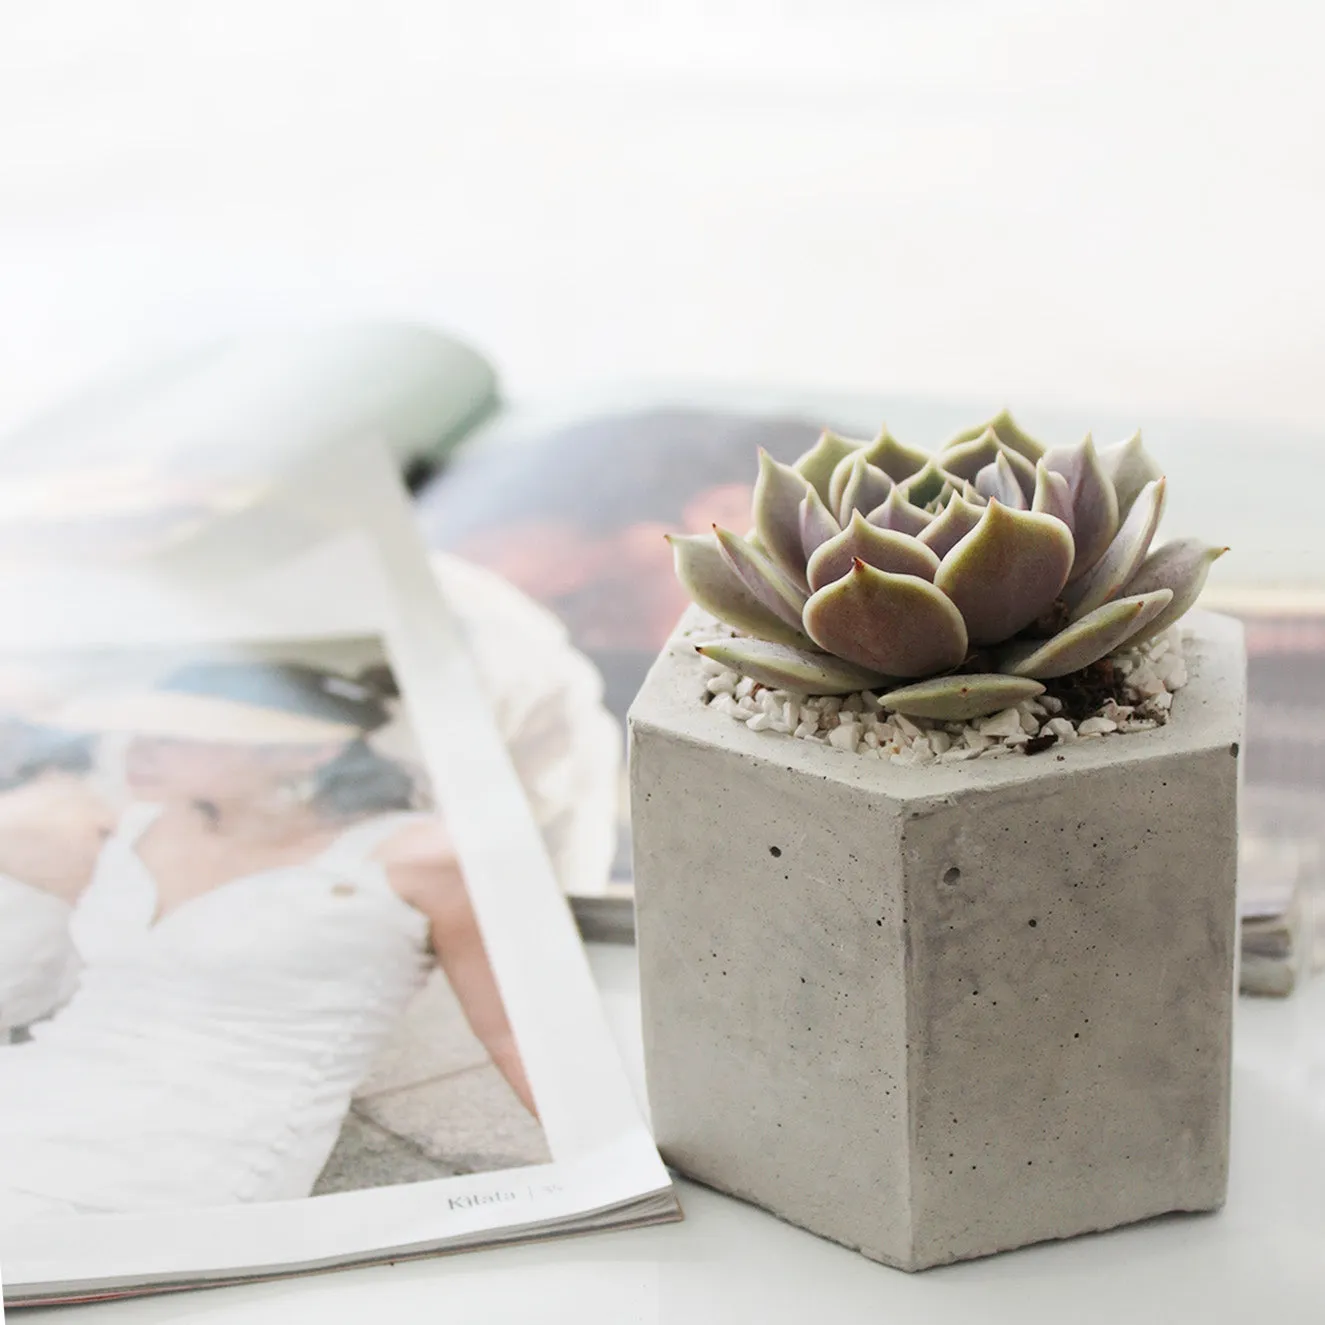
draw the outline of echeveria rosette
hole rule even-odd
[[[1138,436],[1099,451],[1089,436],[1076,446],[1045,449],[1003,412],[988,423],[961,433],[932,456],[896,441],[885,429],[874,441],[854,441],[828,431],[792,466],[761,453],[753,503],[753,528],[745,536],[717,527],[712,535],[672,538],[678,578],[696,603],[741,634],[702,646],[701,652],[765,685],[811,695],[881,689],[885,708],[945,721],[981,717],[1043,692],[1045,681],[1073,673],[1167,628],[1194,604],[1214,560],[1226,549],[1183,538],[1150,550],[1165,506],[1167,484]]]

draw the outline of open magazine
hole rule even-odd
[[[618,1062],[558,881],[598,885],[609,856],[617,735],[559,630],[492,605],[493,585],[463,566],[430,564],[386,448],[344,441],[286,446],[229,466],[216,486],[190,480],[175,517],[138,498],[110,514],[96,504],[98,466],[138,458],[87,452],[49,472],[31,454],[16,462],[43,505],[10,510],[42,535],[39,552],[0,559],[0,1125],[0,1254],[6,1306],[65,1302],[325,1268],[678,1217],[676,1200]],[[180,492],[177,454],[168,449],[147,468],[173,470],[169,492]]]

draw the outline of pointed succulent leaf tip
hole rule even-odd
[[[1007,409],[1003,409],[990,420],[958,434],[945,445],[944,450],[979,437],[986,431],[992,429],[1000,441],[1027,459],[1034,465],[1045,451],[1044,447],[1020,428]]]
[[[1114,486],[1118,502],[1120,520],[1124,519],[1145,485],[1160,478],[1162,473],[1158,465],[1145,449],[1138,430],[1132,437],[1101,450],[1098,455],[1101,469]]]
[[[983,513],[983,507],[974,505],[961,496],[953,496],[935,519],[916,536],[917,540],[928,547],[940,558],[944,557],[958,541],[976,527]]]
[[[916,535],[927,526],[933,518],[930,514],[915,506],[903,496],[901,488],[895,486],[886,500],[867,515],[869,522],[879,528],[892,529],[905,534]]]
[[[1009,674],[1045,680],[1063,676],[1086,667],[1113,652],[1160,614],[1173,598],[1170,590],[1163,589],[1150,593],[1118,599],[1105,604],[1046,641],[1034,641],[1011,646],[999,659],[1000,669]]]
[[[841,527],[828,510],[815,489],[808,488],[806,497],[801,502],[798,514],[800,533],[801,555],[797,563],[796,584],[808,591],[808,581],[805,568],[806,559],[822,544],[841,532]]]
[[[1001,643],[1045,613],[1053,604],[1065,584],[1073,559],[1073,538],[1062,523],[1047,515],[1010,509],[992,500],[974,529],[964,537],[944,556],[934,582],[954,603],[964,618],[971,642],[979,646]]]
[[[934,678],[885,693],[879,700],[884,708],[909,716],[948,721],[963,721],[995,713],[1042,694],[1046,687],[1033,679],[995,674],[960,674]]]
[[[830,502],[830,486],[833,473],[840,461],[862,447],[862,442],[845,438],[825,428],[814,446],[795,461],[792,468],[809,482],[826,502]]]
[[[955,606],[930,583],[916,577],[877,570],[858,559],[849,574],[813,594],[804,609],[804,622],[808,635],[823,649],[860,666],[899,678],[922,677],[952,669],[964,659],[967,647],[966,629]]]
[[[945,470],[956,477],[973,481],[980,470],[995,461],[1001,449],[999,439],[991,428],[986,428],[983,432],[969,440],[961,441],[953,440],[946,444],[939,454],[939,459]]]
[[[852,511],[869,512],[886,500],[894,485],[888,475],[868,462],[863,453],[858,453],[849,460],[850,467],[839,497],[837,511],[840,524],[844,527],[850,520]]]
[[[800,628],[805,595],[783,574],[769,557],[751,546],[748,541],[726,529],[714,525],[714,532],[722,557],[756,599],[792,628]]]
[[[828,695],[852,693],[888,684],[888,678],[864,668],[859,668],[838,658],[811,649],[799,649],[755,639],[733,639],[713,642],[699,647],[698,652],[764,685],[803,694]]]
[[[1145,594],[1162,588],[1172,590],[1172,600],[1162,611],[1127,639],[1126,644],[1135,644],[1162,632],[1182,617],[1196,602],[1205,584],[1210,568],[1228,549],[1207,544],[1197,539],[1183,538],[1168,542],[1151,553],[1125,588],[1127,595]]]
[[[880,529],[870,524],[856,511],[846,529],[820,546],[810,559],[808,567],[808,580],[812,590],[816,591],[848,574],[858,559],[877,569],[899,574],[913,575],[931,582],[940,564],[937,554],[914,538],[891,530]]]
[[[1072,530],[1076,546],[1076,557],[1070,578],[1075,579],[1086,573],[1107,549],[1118,529],[1118,502],[1113,486],[1101,468],[1092,438],[1089,434],[1079,446],[1056,448],[1044,454],[1046,468],[1063,475],[1067,482],[1072,502]]]
[[[1005,452],[1000,451],[995,460],[980,470],[975,479],[976,490],[990,500],[995,500],[1012,509],[1024,510],[1029,504]]]
[[[1163,514],[1166,495],[1163,477],[1145,485],[1106,552],[1089,572],[1076,581],[1067,597],[1073,619],[1078,619],[1118,594],[1134,576],[1144,560]]]
[[[924,467],[899,486],[907,501],[917,508],[923,508],[943,491],[944,486],[949,483],[949,477],[935,461],[929,460]]]
[[[1054,516],[1062,521],[1070,530],[1072,526],[1072,504],[1071,491],[1067,480],[1062,474],[1050,471],[1042,460],[1036,469],[1036,485],[1031,507],[1033,511]]]
[[[791,645],[810,643],[802,630],[789,624],[766,607],[748,590],[722,555],[715,536],[710,535],[673,535],[668,537],[678,580],[693,602],[719,620],[734,628],[763,639]]]
[[[862,453],[869,463],[882,471],[895,483],[903,482],[924,468],[929,458],[923,451],[905,445],[897,441],[884,426],[877,438],[863,449]]]
[[[759,453],[759,471],[754,490],[752,505],[754,528],[761,547],[787,576],[804,588],[804,555],[802,549],[799,509],[806,494],[812,490],[808,482],[791,467],[778,462],[761,447]]]

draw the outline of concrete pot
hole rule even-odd
[[[665,1159],[683,1173],[895,1267],[914,1270],[1177,1211],[1213,1210],[1225,1199],[1236,918],[1237,808],[1246,667],[1238,623],[1200,612],[1187,616],[1189,684],[1176,695],[1170,724],[1157,730],[1083,741],[1041,754],[909,768],[746,727],[700,703],[706,679],[689,641],[713,624],[694,611],[654,667],[631,712],[631,785],[644,1038],[654,1130]]]

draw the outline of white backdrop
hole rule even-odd
[[[1194,411],[1265,421],[1317,422],[1319,365],[1325,355],[1325,155],[1320,150],[1325,90],[1318,68],[1325,12],[1314,0],[1231,3],[914,0],[472,0],[468,6],[424,0],[0,1],[0,426],[26,415],[80,377],[178,337],[290,315],[361,310],[418,315],[447,323],[496,357],[512,394],[526,397],[611,381],[702,378],[871,391],[938,391],[1009,400],[1123,406],[1131,416]]]

